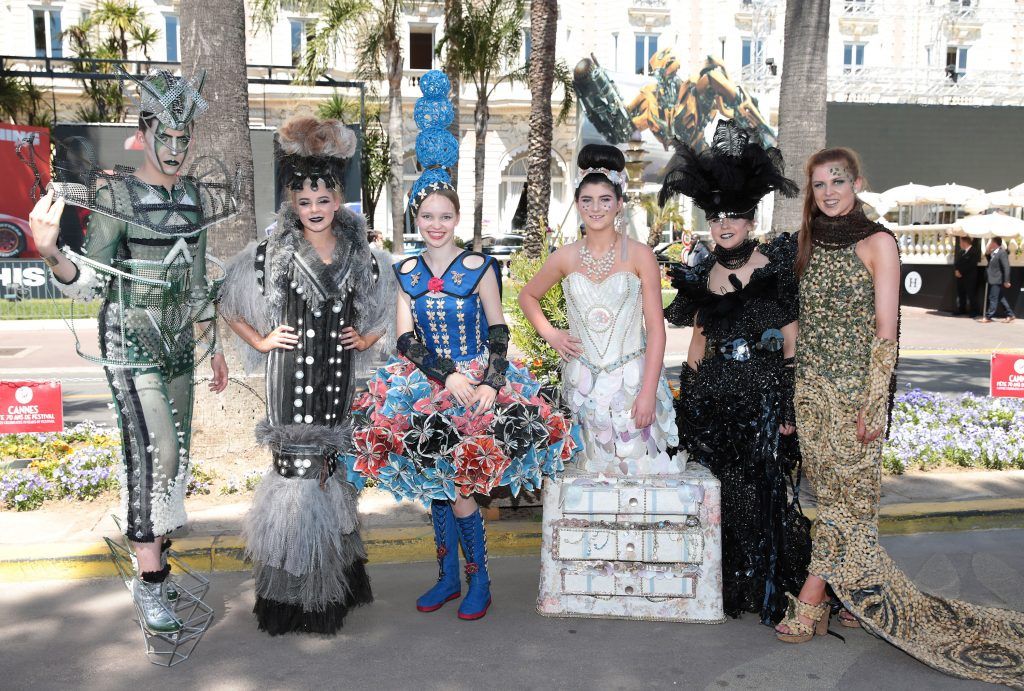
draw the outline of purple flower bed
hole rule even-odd
[[[982,397],[966,394],[958,396],[944,396],[913,389],[896,397],[889,440],[883,453],[883,466],[890,472],[901,473],[908,469],[931,469],[941,466],[956,466],[984,469],[1024,469],[1024,400]]]

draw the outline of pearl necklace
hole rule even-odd
[[[602,280],[608,276],[615,261],[615,251],[617,240],[612,243],[610,248],[599,258],[595,258],[587,246],[585,242],[580,249],[581,266],[583,273],[593,280],[598,281]]]

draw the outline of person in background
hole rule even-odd
[[[989,323],[994,320],[997,309],[1001,305],[1007,314],[1003,321],[1008,324],[1017,318],[1002,290],[1011,288],[1010,275],[1010,268],[1008,254],[1002,244],[1002,238],[995,237],[990,240],[987,249],[988,264],[986,270],[988,286],[987,301],[984,317],[978,321],[982,323]]]
[[[954,272],[957,292],[954,316],[964,316],[976,317],[980,314],[977,305],[977,285],[978,265],[980,258],[980,250],[971,237],[961,236],[954,260]]]

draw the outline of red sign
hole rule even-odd
[[[994,397],[1009,397],[1024,398],[1024,354],[993,353],[991,361],[990,388],[990,395]]]
[[[0,381],[0,434],[15,433],[58,432],[63,430],[62,388],[59,381],[42,382],[34,381]]]

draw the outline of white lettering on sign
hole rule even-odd
[[[10,286],[8,285],[19,284],[28,287],[36,287],[43,286],[46,282],[46,275],[43,267],[37,266],[23,268],[19,267],[5,267],[0,270],[0,285]]]
[[[923,283],[922,275],[916,271],[909,271],[905,278],[904,284],[906,292],[912,295],[916,294],[921,290]]]

